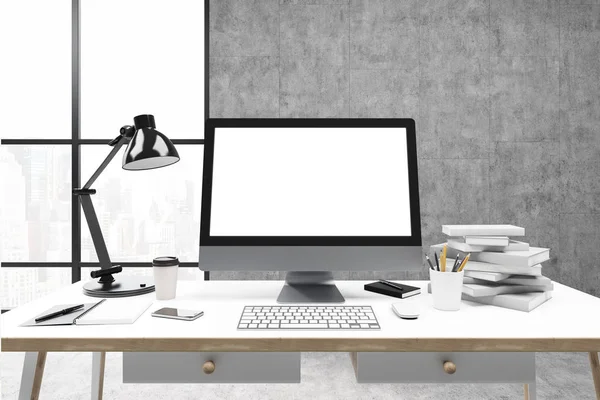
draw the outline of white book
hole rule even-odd
[[[495,252],[486,252],[472,253],[470,260],[499,264],[517,266],[532,266],[548,260],[550,258],[549,253],[549,249],[546,248],[530,247],[528,251],[517,251]]]
[[[538,264],[530,267],[526,266],[522,266],[502,265],[482,262],[474,261],[469,260],[467,264],[464,269],[466,271],[474,271],[495,272],[513,275],[542,276],[542,265]]]
[[[545,248],[530,247],[528,251],[516,251],[494,252],[477,252],[471,253],[470,260],[502,265],[519,266],[523,266],[536,265],[549,259],[549,249]],[[447,253],[447,258],[454,259],[460,251],[456,249],[448,246]],[[439,257],[445,243],[440,244],[432,245],[430,248],[432,252],[437,252]]]
[[[465,295],[476,298],[495,296],[506,294],[514,294],[531,293],[551,291],[553,288],[546,290],[544,290],[540,287],[533,286],[529,287],[514,285],[487,285],[468,283],[468,279],[463,285],[462,290],[463,295]],[[428,286],[428,293],[431,293],[431,284],[429,281]]]
[[[473,297],[480,297],[498,295],[502,294],[517,293],[542,292],[553,290],[553,285],[551,282],[548,286],[528,285],[493,284],[487,282],[478,280],[471,278],[464,278],[463,283],[463,293],[467,294]]]
[[[542,276],[531,276],[513,275],[508,278],[500,282],[503,284],[520,285],[536,286],[540,286],[547,287],[552,286],[552,280],[546,277]]]
[[[518,294],[504,294],[495,296],[479,297],[473,297],[463,293],[461,298],[464,300],[511,309],[520,311],[529,312],[536,308],[547,301],[552,298],[552,291],[548,291],[546,292],[520,293]]]
[[[481,280],[493,282],[499,282],[507,279],[512,276],[511,274],[494,272],[489,272],[470,270],[464,270],[464,278],[469,277]]]
[[[508,246],[509,242],[508,236],[465,236],[463,241],[467,244],[481,246]]]
[[[479,271],[471,270],[473,271],[465,270],[464,275],[465,279],[470,278],[486,282],[519,285],[529,285],[546,286],[551,284],[552,280],[546,277],[542,276],[519,275],[515,275],[504,273]]]
[[[527,312],[531,311],[552,298],[552,291],[548,291],[544,292],[535,292],[521,293],[503,294],[479,297],[474,297],[462,292],[462,300],[470,301],[483,304],[490,305]],[[431,293],[431,283],[428,283],[428,293]]]
[[[442,225],[442,232],[449,236],[524,236],[525,232],[524,228],[511,225],[489,225]]]
[[[120,324],[132,324],[149,308],[153,301],[153,298],[142,296],[138,297],[130,297],[124,298],[108,299],[75,321],[77,325],[97,325]]]
[[[471,278],[464,278],[462,292],[467,295],[473,297],[481,297],[498,296],[504,294],[530,293],[551,291],[555,288],[551,283],[549,287],[539,286],[504,285],[493,285],[476,283],[472,283]],[[427,287],[427,291],[431,294],[431,281]]]
[[[465,253],[472,253],[486,251],[493,252],[516,251],[525,251],[529,250],[529,244],[527,243],[513,240],[509,240],[509,244],[506,246],[475,245],[465,243],[465,239],[461,238],[448,238],[448,247],[458,250]]]

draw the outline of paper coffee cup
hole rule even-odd
[[[168,300],[176,297],[176,291],[179,262],[177,257],[166,256],[168,257],[158,257],[153,260],[153,271],[156,295],[157,300]]]

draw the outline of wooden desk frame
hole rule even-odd
[[[588,345],[598,347],[597,340],[569,345],[558,346],[560,348],[566,348],[570,350],[558,350],[553,346],[529,343],[522,344],[508,343],[497,343],[485,344],[481,343],[477,346],[468,346],[464,339],[461,348],[454,347],[449,339],[441,339],[428,345],[428,341],[414,344],[401,350],[396,346],[389,344],[356,344],[352,346],[348,343],[329,343],[335,350],[328,346],[328,341],[314,341],[313,346],[307,343],[308,339],[299,339],[292,349],[282,341],[264,340],[257,339],[253,344],[241,343],[237,346],[233,343],[222,343],[216,348],[204,343],[199,343],[194,346],[191,342],[180,345],[175,345],[168,340],[155,351],[300,351],[349,351],[347,347],[353,347],[355,351],[349,352],[355,372],[357,371],[356,358],[356,351],[370,351],[366,348],[375,348],[379,351],[428,351],[526,351],[530,352],[541,351],[587,351]],[[46,346],[44,350],[33,350],[35,344],[41,345],[46,342],[42,339],[25,342],[23,347],[9,341],[8,351],[23,351],[14,349],[28,349],[25,358],[19,395],[19,400],[38,400],[40,392],[47,352],[52,351],[92,351],[92,374],[91,395],[91,400],[102,400],[106,351],[136,351],[132,349],[140,347],[131,344],[126,348],[120,347],[118,339],[109,341],[103,339],[103,343],[94,344],[89,342],[84,346],[69,345],[57,346],[57,342]],[[597,351],[588,351],[596,398],[600,400],[600,364]],[[536,399],[536,384],[524,384],[524,400],[532,400]],[[148,347],[144,345],[144,350],[148,352]],[[102,351],[93,351],[95,349],[102,349]],[[3,349],[6,341],[3,339]],[[128,341],[123,340],[123,344]]]
[[[491,353],[500,352],[588,352],[597,400],[600,400],[600,325],[597,320],[589,320],[589,310],[598,306],[598,299],[558,284],[555,288],[556,299],[539,312],[533,311],[530,317],[548,326],[533,332],[522,326],[530,321],[517,311],[514,315],[502,309],[485,306],[465,304],[458,317],[488,315],[488,310],[495,310],[520,334],[508,335],[495,329],[480,330],[472,336],[434,337],[428,335],[437,320],[421,318],[423,324],[433,321],[433,325],[424,325],[428,330],[403,331],[403,335],[390,336],[375,332],[371,335],[325,335],[288,332],[282,335],[241,335],[232,327],[218,318],[222,301],[229,313],[236,313],[245,304],[259,304],[275,299],[282,283],[272,282],[199,282],[183,284],[178,297],[191,301],[216,300],[206,316],[212,330],[201,337],[193,335],[178,335],[178,331],[166,329],[164,334],[147,337],[140,332],[155,326],[155,321],[147,315],[136,321],[138,332],[121,327],[118,334],[101,337],[106,330],[99,329],[98,336],[72,334],[65,331],[53,338],[45,328],[35,335],[10,332],[1,339],[3,351],[26,352],[19,400],[38,399],[47,352],[93,352],[92,399],[101,399],[106,352],[196,352],[200,353],[237,352],[339,352],[354,353],[387,352],[393,353],[412,352],[462,353],[477,352]],[[348,293],[347,299],[373,304],[383,322],[387,321],[388,329],[399,329],[398,319],[389,309],[389,299],[370,293],[366,294],[362,289],[363,282],[341,282],[337,284]],[[554,326],[553,313],[572,309],[573,302],[582,304],[576,309],[573,321],[581,322],[581,326],[559,325],[555,335],[546,335]],[[12,319],[10,329],[17,328],[20,321],[44,309],[46,300],[41,299],[24,311],[13,310],[19,316]],[[80,293],[80,284],[74,284],[72,288],[55,294],[50,301],[62,303]],[[525,399],[535,399],[535,382],[523,381],[525,385]],[[422,300],[425,304],[430,300],[425,291]],[[411,281],[412,284],[427,285],[424,281]],[[444,318],[443,314],[435,314],[436,318]],[[226,284],[229,291],[223,291]],[[8,312],[3,318],[10,317]]]

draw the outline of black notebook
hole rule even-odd
[[[400,287],[402,289],[398,289],[380,282],[373,282],[375,283],[365,284],[364,289],[368,291],[389,296],[399,298],[405,298],[420,294],[421,292],[420,288],[402,284],[394,282],[394,284]]]

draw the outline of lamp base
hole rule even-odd
[[[86,283],[83,287],[83,291],[85,295],[93,297],[102,297],[106,298],[119,297],[125,297],[141,295],[153,292],[155,289],[153,278],[140,276],[119,276],[114,282],[106,283],[100,283],[97,281],[91,281]]]

